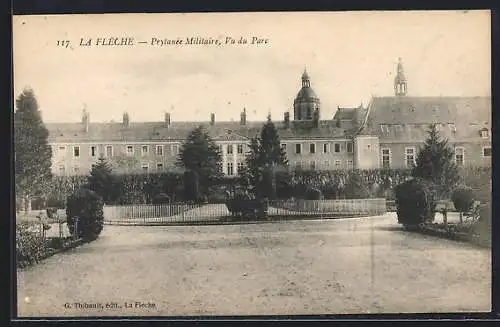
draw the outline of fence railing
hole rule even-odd
[[[361,199],[339,200],[304,200],[300,199],[280,201],[272,201],[269,203],[270,209],[270,214],[281,215],[291,215],[296,216],[309,215],[313,216],[314,215],[326,216],[330,215],[337,216],[364,215],[380,215],[386,213],[386,200],[383,198],[375,198],[371,199]]]
[[[106,223],[136,224],[195,223],[224,221],[234,217],[224,203],[212,203],[196,204],[175,203],[175,204],[104,206],[104,219]],[[308,217],[331,218],[346,216],[379,215],[386,213],[386,202],[384,198],[376,199],[336,200],[279,200],[269,201],[266,217],[284,220],[288,218]]]

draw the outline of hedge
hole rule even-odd
[[[281,172],[276,173],[276,199],[287,199],[293,197],[305,197],[306,186],[320,191],[324,199],[347,199],[359,197],[359,188],[348,185],[363,185],[363,197],[384,197],[389,200],[394,200],[394,190],[395,186],[404,182],[411,174],[410,170],[404,169],[376,169],[372,170],[361,170],[303,171]],[[112,204],[116,205],[125,204],[151,204],[159,193],[164,193],[169,197],[171,202],[180,202],[185,201],[185,190],[183,174],[179,172],[166,172],[162,173],[138,174],[115,174],[117,185],[117,193]],[[477,195],[477,189],[484,189],[484,196],[478,200],[485,202],[482,198],[487,199],[489,189],[484,187],[491,184],[491,168],[466,168],[461,170],[462,183],[471,186]],[[56,199],[54,202],[64,202],[67,196],[86,183],[86,176],[78,176],[74,177],[55,177],[52,184],[50,197]],[[206,196],[209,201],[223,202],[223,193],[232,188],[239,179],[224,177],[209,186]],[[360,176],[352,179],[353,172]]]

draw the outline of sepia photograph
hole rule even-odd
[[[12,19],[15,189],[16,303],[18,318],[81,317],[178,317],[436,313],[476,313],[492,311],[491,215],[492,183],[491,13],[487,10],[388,11],[165,13],[14,15]]]

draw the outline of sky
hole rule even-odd
[[[248,120],[264,120],[269,112],[274,120],[281,120],[285,111],[293,112],[293,101],[301,86],[301,75],[306,67],[311,79],[311,85],[321,100],[321,119],[331,119],[338,107],[352,107],[369,103],[371,96],[391,96],[398,57],[402,60],[408,83],[408,96],[489,96],[491,91],[491,27],[489,11],[444,11],[382,12],[361,12],[233,13],[149,14],[66,15],[38,16],[13,16],[13,33],[14,97],[18,96],[26,86],[34,89],[44,122],[79,122],[84,108],[89,112],[91,122],[120,121],[124,112],[128,112],[131,121],[161,121],[165,112],[170,112],[172,121],[207,121],[213,111],[219,121],[239,120],[241,109],[246,108]],[[188,36],[221,39],[221,45],[150,45],[153,38],[185,41]],[[97,46],[96,38],[134,38],[134,46]],[[250,44],[252,37],[267,39],[268,43]],[[81,39],[92,38],[90,46],[80,46]],[[58,40],[70,40],[69,47],[56,45]],[[237,40],[235,44],[225,43],[227,37]],[[237,42],[242,37],[250,41],[244,45]]]

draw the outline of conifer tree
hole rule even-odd
[[[116,199],[116,195],[117,191],[115,187],[115,179],[113,175],[112,169],[108,162],[102,157],[100,157],[97,163],[93,165],[91,170],[90,175],[87,180],[87,188],[93,191],[100,196],[101,196],[105,204],[110,204]]]
[[[429,182],[439,198],[448,197],[452,191],[460,181],[460,175],[454,159],[454,149],[448,144],[448,140],[440,136],[435,124],[432,124],[428,131],[428,136],[423,147],[419,152],[416,159],[416,165],[412,171],[412,176]]]
[[[246,168],[243,174],[243,178],[248,180],[253,192],[258,196],[264,196],[270,198],[274,197],[276,188],[275,177],[276,170],[288,164],[285,150],[282,148],[278,132],[274,124],[269,115],[267,121],[263,126],[261,130],[260,135],[253,138],[249,146],[250,150],[247,154],[246,159]]]
[[[47,186],[51,179],[51,165],[52,151],[48,141],[49,133],[43,122],[38,106],[38,102],[32,89],[26,88],[19,96],[16,100],[16,110],[14,116],[14,139],[15,161],[15,177],[16,195],[23,199],[25,211],[29,209],[30,198],[35,195],[43,195],[48,188]]]
[[[267,121],[264,125],[261,131],[260,138],[260,145],[259,154],[260,160],[263,165],[271,166],[286,165],[287,163],[286,152],[281,146],[280,138],[277,129],[272,121],[270,116],[268,116]]]
[[[181,148],[176,165],[190,171],[196,172],[200,185],[200,193],[205,194],[211,182],[218,179],[222,176],[221,161],[221,155],[218,147],[201,125],[190,132],[190,133]]]

